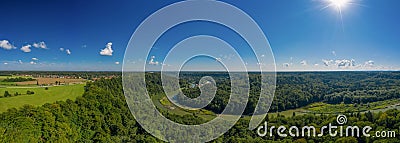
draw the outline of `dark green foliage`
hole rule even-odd
[[[121,79],[102,80],[94,83],[88,83],[89,91],[84,93],[83,97],[76,98],[76,101],[67,100],[66,102],[58,102],[50,104],[46,104],[41,107],[37,107],[25,106],[20,110],[11,109],[4,113],[0,114],[0,138],[0,142],[51,142],[85,142],[89,141],[112,142],[122,142],[127,141],[142,135],[136,135],[138,127],[126,104],[125,99],[122,93]],[[2,133],[1,129],[7,129]]]
[[[7,91],[4,92],[4,97],[11,97],[12,95]]]
[[[30,91],[28,90],[26,94],[29,95],[35,94],[34,93],[34,91]]]
[[[17,92],[12,95],[13,94],[11,94],[7,91],[6,90],[3,96],[0,96],[0,98],[6,97],[10,97],[24,95],[22,94]],[[29,91],[29,89],[26,93],[26,95],[30,95],[34,94],[34,91]]]
[[[277,73],[277,85],[274,100],[269,111],[272,112],[281,111],[303,107],[315,102],[324,102],[332,104],[338,104],[342,103],[349,104],[367,104],[371,102],[381,101],[400,98],[400,72],[289,72],[287,73]],[[189,97],[194,98],[200,95],[200,91],[197,87],[193,88],[190,87],[191,84],[195,84],[204,76],[212,76],[217,83],[217,95],[211,103],[206,109],[219,113],[224,109],[229,97],[230,92],[230,83],[229,74],[224,72],[208,73],[183,72],[180,76],[180,84],[183,92]],[[260,92],[260,81],[261,77],[259,73],[250,73],[249,78],[251,86],[248,103],[246,107],[245,114],[251,114],[257,104]],[[160,83],[160,87],[155,93],[163,91]],[[153,84],[158,84],[161,82],[157,80]]]
[[[121,78],[113,78],[111,79],[101,79],[95,82],[88,82],[85,88],[85,92],[82,97],[78,97],[75,101],[69,100],[44,105],[40,107],[26,106],[20,109],[10,109],[6,112],[0,114],[0,142],[162,142],[149,134],[138,124],[130,112],[125,100],[122,89]],[[323,75],[304,73],[300,75],[294,73],[290,74],[281,74],[278,80],[278,94],[284,97],[277,97],[277,102],[272,106],[279,106],[279,110],[303,106],[313,102],[325,100],[325,96],[338,92],[350,91],[351,92],[360,91],[368,85],[369,90],[380,90],[394,88],[399,85],[396,81],[392,81],[398,85],[387,84],[383,87],[374,86],[370,83],[360,83],[360,87],[353,88],[352,82],[335,78],[325,81],[327,79],[317,77]],[[301,137],[295,138],[289,137],[285,138],[279,137],[276,134],[271,137],[259,137],[255,131],[248,130],[249,118],[242,118],[235,126],[222,136],[211,142],[331,142],[399,142],[399,138],[369,138],[335,137],[326,136],[320,137]],[[367,125],[371,126],[375,129],[390,130],[395,130],[399,132],[398,128],[400,125],[400,111],[396,110],[389,110],[389,111],[378,113],[357,113],[347,115],[349,125]],[[299,126],[310,125],[315,125],[318,127],[336,122],[336,115],[315,115],[311,114],[303,115],[295,115],[291,117],[285,117],[278,114],[278,116],[267,116],[267,120],[270,125],[283,125],[288,126],[295,125]],[[203,119],[198,117],[189,115],[185,116],[179,116],[166,112],[163,115],[174,121],[186,124],[195,124],[202,123]],[[150,93],[162,93],[162,87],[160,87],[160,81],[155,73],[154,75],[147,75],[148,80],[148,89]],[[371,75],[379,79],[378,75],[386,80],[391,80],[396,74],[391,76],[384,74],[368,73],[366,78],[362,74],[349,76],[338,74],[339,77],[346,77],[355,80],[354,78],[368,80],[367,77]],[[218,95],[222,95],[229,94],[230,88],[225,85],[217,85],[223,90],[217,91]],[[216,102],[206,108],[217,111],[225,104]],[[225,96],[217,97],[214,100],[226,102]],[[252,93],[256,96],[257,88],[253,86]],[[257,100],[251,99],[249,104],[256,104]],[[227,81],[217,81],[217,83],[230,83]],[[257,76],[254,75],[251,80],[257,80]],[[295,79],[303,76],[304,79]],[[187,83],[191,83],[191,80],[186,80]],[[321,81],[314,84],[313,81]],[[195,93],[198,91],[186,91]],[[294,97],[296,100],[289,99]],[[349,102],[348,98],[345,102]]]

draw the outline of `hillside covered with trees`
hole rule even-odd
[[[0,142],[162,142],[149,134],[137,123],[129,110],[124,97],[121,78],[114,78],[110,79],[101,79],[94,82],[88,82],[85,88],[85,92],[82,97],[71,100],[49,103],[39,107],[25,106],[20,109],[10,109],[6,112],[0,114]],[[400,73],[390,72],[339,72],[335,73],[278,73],[276,98],[271,107],[271,111],[290,109],[304,106],[314,102],[325,102],[329,103],[346,102],[357,104],[365,104],[370,102],[395,98],[399,98]],[[212,142],[304,142],[324,142],[328,141],[349,142],[400,142],[399,137],[393,138],[376,138],[332,137],[328,136],[318,137],[288,137],[284,138],[276,136],[259,137],[255,131],[248,130],[249,117],[243,116],[235,126],[222,136]],[[375,130],[393,130],[399,133],[400,119],[400,111],[394,109],[378,113],[361,113],[347,114],[349,125],[369,125]],[[277,116],[267,116],[266,120],[271,125],[299,126],[310,125],[320,127],[336,121],[336,115],[315,114],[297,115],[287,117],[279,115]],[[218,87],[217,96],[207,109],[216,113],[223,108],[224,104],[215,104],[217,100],[225,101],[229,91],[229,80],[222,74],[219,79],[215,77]],[[193,115],[184,116],[162,111],[165,116],[174,121],[186,124],[199,124],[207,120]],[[150,93],[160,93],[162,89],[158,73],[147,75],[147,85]],[[257,87],[258,74],[251,74],[251,96],[249,102],[250,107],[245,111],[250,114],[256,103],[256,96],[259,91]],[[196,77],[189,75],[182,75],[181,86],[189,86],[195,82]],[[185,87],[183,92],[197,94],[197,88]]]

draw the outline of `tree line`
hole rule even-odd
[[[15,77],[17,78],[8,78],[1,80],[4,82],[18,82],[31,81],[35,81],[35,79],[31,78]]]
[[[17,92],[16,92],[13,94],[12,94],[8,91],[4,91],[4,94],[2,95],[0,95],[0,98],[9,97],[17,96],[22,95],[24,94]],[[33,91],[27,90],[26,95],[31,95],[36,93]]]

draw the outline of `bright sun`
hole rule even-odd
[[[332,8],[336,9],[337,13],[339,14],[342,25],[342,29],[343,27],[343,16],[342,11],[343,13],[344,8],[348,7],[350,5],[358,5],[363,6],[360,4],[354,2],[359,0],[324,0],[322,1],[326,2],[326,6],[324,6],[321,10],[328,8]]]
[[[325,7],[323,8],[332,7],[336,8],[336,9],[340,15],[340,16],[342,20],[342,12],[343,8],[347,5],[352,4],[351,0],[328,0],[329,4]]]
[[[349,2],[350,4],[350,0],[328,0],[330,1],[330,5],[335,7],[339,10],[343,10],[341,9],[348,4]]]

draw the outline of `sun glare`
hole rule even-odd
[[[353,2],[355,0],[323,0],[326,1],[326,6],[325,6],[321,9],[332,8],[336,9],[340,17],[340,18],[342,25],[342,29],[343,27],[343,15],[342,13],[344,8],[349,5],[353,4],[357,4]]]
[[[330,1],[330,5],[335,7],[339,10],[342,10],[343,6],[344,8],[349,2],[350,4],[350,0],[328,0]]]

